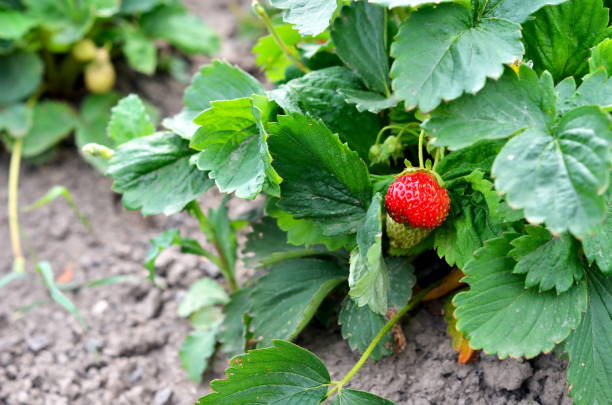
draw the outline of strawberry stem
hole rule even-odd
[[[419,137],[418,150],[419,166],[422,170],[423,169],[425,168],[424,164],[423,153],[424,130],[421,130]]]
[[[16,138],[13,147],[11,158],[9,173],[8,198],[8,213],[10,233],[12,247],[14,259],[13,266],[14,273],[23,273],[25,270],[25,260],[21,244],[18,210],[18,189],[22,150],[23,142],[23,138]]]

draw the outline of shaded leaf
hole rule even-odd
[[[569,364],[567,372],[567,378],[570,385],[570,395],[576,404],[605,404],[612,396],[612,387],[609,382],[612,378],[612,309],[610,305],[612,301],[612,277],[601,274],[596,268],[592,268],[587,274],[588,288],[588,303],[587,310],[578,326],[569,337],[564,347],[569,356]]]
[[[215,305],[221,305],[226,303],[229,301],[229,297],[223,288],[215,281],[209,278],[202,278],[191,285],[185,296],[182,299],[179,305],[178,312],[179,316],[186,317],[203,308]]]
[[[218,338],[221,344],[221,350],[230,356],[234,356],[244,352],[246,348],[246,336],[247,330],[244,320],[245,314],[249,311],[251,304],[250,296],[251,292],[251,288],[244,288],[235,292],[231,295],[228,303],[224,306],[223,310],[224,318],[219,330]]]
[[[38,103],[33,107],[32,126],[24,139],[22,154],[25,157],[33,157],[46,151],[60,142],[72,132],[77,123],[77,119],[76,115],[72,109],[67,103],[55,101],[43,101]]]
[[[67,0],[24,0],[29,15],[37,19],[42,27],[44,27],[50,34],[48,41],[51,48],[57,48],[63,51],[69,45],[76,42],[84,36],[91,27],[94,22],[95,18],[94,12],[95,8],[92,0],[83,0],[79,1]]]
[[[608,191],[608,208],[605,221],[597,230],[594,235],[588,235],[583,240],[583,245],[584,253],[591,263],[596,262],[600,270],[605,274],[612,274],[612,208],[612,195]]]
[[[297,219],[309,219],[322,226],[324,235],[332,236],[355,233],[365,214],[371,198],[371,187],[367,169],[364,162],[319,121],[297,114],[278,117],[279,122],[270,124],[269,130],[274,135],[269,138],[270,149],[274,160],[274,167],[282,178],[281,189],[282,198],[278,203],[279,208],[287,211]]]
[[[130,29],[125,31],[125,43],[123,47],[123,51],[130,67],[139,72],[150,75],[155,72],[157,64],[157,50],[153,41],[144,35],[142,31],[138,29]]]
[[[339,393],[334,399],[331,405],[395,405],[395,403],[367,392],[348,389],[342,389]]]
[[[367,160],[370,146],[374,143],[381,123],[378,117],[368,112],[359,112],[354,105],[346,103],[344,95],[338,93],[339,89],[363,90],[361,80],[349,70],[343,67],[335,66],[311,72],[302,77],[293,80],[268,93],[269,97],[276,102],[288,113],[299,113],[321,119],[331,131],[337,133],[342,141],[347,143],[351,149],[359,153],[362,159]]]
[[[603,32],[608,26],[608,10],[604,8],[601,0],[572,0],[559,5],[545,7],[534,14],[534,18],[523,25],[526,49],[526,58],[532,60],[536,71],[541,72],[545,70],[551,73],[556,82],[566,77],[571,76],[579,77],[588,72],[587,58],[591,47],[595,46],[602,38]]]
[[[251,325],[254,336],[257,341],[257,347],[269,346],[274,338],[291,339],[296,337],[310,320],[327,294],[339,284],[346,280],[346,270],[339,267],[334,263],[317,259],[296,259],[282,262],[272,266],[269,272],[258,281],[253,290],[251,297],[252,306],[251,311],[253,318]]]
[[[8,135],[14,138],[20,138],[26,135],[30,130],[32,125],[33,113],[32,108],[28,107],[25,103],[17,103],[9,105],[4,108],[0,108],[0,132],[6,131]]]
[[[387,53],[386,34],[386,21],[384,9],[364,2],[352,2],[342,8],[339,17],[335,19],[331,31],[331,36],[338,55],[347,66],[363,79],[364,83],[371,89],[381,94],[390,95],[389,60]]]
[[[11,10],[0,10],[0,25],[2,29],[0,32],[0,39],[14,40],[20,38],[37,24],[37,20],[28,14],[19,11]]]
[[[339,89],[338,92],[345,97],[345,101],[356,106],[357,110],[361,112],[366,111],[373,113],[377,113],[383,110],[395,107],[400,101],[397,97],[394,96],[386,97],[378,93],[368,91],[349,89]]]
[[[6,55],[0,55],[0,105],[7,105],[21,100],[32,94],[37,88],[41,82],[43,71],[43,63],[40,57],[34,52],[19,51]]]
[[[181,366],[186,370],[189,378],[196,382],[201,382],[203,371],[207,368],[209,359],[214,352],[216,343],[216,330],[194,330],[187,335],[179,351],[179,357],[181,362]]]
[[[338,321],[341,326],[342,337],[347,341],[352,350],[362,354],[373,339],[384,326],[388,320],[384,316],[374,312],[367,306],[358,306],[351,298],[347,296],[342,303],[340,310]],[[393,337],[389,331],[382,338],[375,348],[370,357],[374,360],[378,360],[393,353],[391,349],[393,342]]]

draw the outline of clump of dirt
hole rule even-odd
[[[143,263],[150,238],[169,228],[179,228],[187,235],[201,240],[195,221],[186,215],[143,217],[138,213],[125,211],[110,189],[111,183],[80,159],[74,150],[62,150],[57,160],[44,166],[24,166],[20,194],[23,206],[33,202],[54,185],[64,185],[72,192],[80,209],[92,222],[94,233],[87,231],[63,201],[58,201],[22,216],[22,226],[29,265],[27,278],[14,281],[0,291],[0,405],[27,404],[152,404],[156,405],[189,404],[209,390],[210,379],[222,377],[228,360],[222,356],[214,357],[201,385],[189,381],[179,364],[178,350],[189,329],[188,322],[177,315],[178,303],[191,283],[202,277],[219,277],[218,270],[208,262],[170,249],[158,260],[160,290],[147,281]],[[564,363],[549,355],[530,360],[498,360],[494,357],[481,355],[468,365],[459,365],[450,344],[439,305],[430,303],[411,315],[405,325],[408,344],[403,352],[375,363],[369,361],[351,383],[352,388],[370,391],[404,405],[439,404],[569,404],[564,381]],[[225,37],[221,57],[250,71],[254,70],[248,42],[237,37],[236,10],[225,0],[203,1],[189,0],[188,5]],[[49,260],[57,275],[76,283],[117,275],[130,275],[132,279],[122,283],[66,292],[87,320],[87,329],[53,302],[32,268],[37,260]],[[338,330],[324,330],[312,324],[297,342],[319,355],[337,379],[346,373],[359,358],[341,338]],[[180,110],[182,86],[159,80],[139,80],[135,87],[168,114]],[[11,265],[7,219],[3,214],[0,218],[0,275],[8,274]],[[6,213],[8,156],[0,151],[0,213]],[[235,215],[252,208],[251,204],[233,199],[230,211]],[[217,206],[221,197],[210,191],[204,199],[204,205]],[[250,2],[242,1],[243,10]]]

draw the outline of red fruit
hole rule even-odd
[[[447,217],[450,206],[450,201],[447,190],[439,185],[434,176],[427,172],[421,171],[403,175],[397,178],[390,186],[386,194],[385,203],[387,211],[393,220],[399,223],[407,224],[413,227],[428,228],[435,228],[442,224]]]

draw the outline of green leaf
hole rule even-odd
[[[43,63],[40,57],[34,52],[19,51],[6,55],[0,55],[0,105],[7,105],[21,100],[32,94],[37,88],[41,82],[43,71]]]
[[[245,405],[258,403],[265,404],[279,403],[306,405],[317,405],[324,399],[331,381],[329,374],[325,366],[314,354],[291,343],[275,339],[271,348],[252,350],[231,360],[230,366],[226,371],[227,380],[215,380],[210,383],[213,392],[199,399],[198,405],[216,405],[220,404]]]
[[[284,180],[281,185],[282,198],[278,203],[279,208],[287,211],[297,219],[309,219],[322,226],[324,235],[333,236],[354,233],[364,217],[371,198],[371,187],[367,169],[364,162],[319,121],[297,114],[278,117],[279,122],[271,124],[269,128],[273,135],[269,139],[270,148],[274,161],[274,167]]]
[[[203,308],[215,305],[223,305],[229,301],[229,297],[223,288],[215,281],[209,278],[202,278],[191,285],[188,291],[179,304],[178,315],[182,317],[187,317],[199,310]]]
[[[282,180],[273,168],[267,141],[268,134],[264,126],[274,113],[274,105],[263,96],[256,95],[249,98],[243,98],[225,101],[212,101],[211,107],[195,118],[194,122],[202,127],[191,138],[190,147],[202,151],[198,154],[197,165],[200,170],[210,171],[209,176],[214,179],[220,191],[224,193],[235,193],[238,198],[253,199],[264,189],[272,195],[279,195],[279,185]]]
[[[0,39],[13,40],[19,39],[37,24],[37,20],[31,16],[22,12],[13,10],[0,10],[0,25],[2,29],[0,32]]]
[[[608,77],[605,69],[601,68],[585,76],[580,87],[576,90],[575,82],[573,78],[566,79],[557,86],[556,90],[559,95],[557,103],[557,107],[560,113],[564,113],[570,110],[581,106],[594,105],[598,105],[604,108],[608,109],[612,108],[612,77]]]
[[[591,49],[591,55],[588,61],[589,67],[589,71],[592,73],[603,67],[608,73],[608,75],[612,75],[612,39],[608,38],[601,42],[597,45]]]
[[[150,75],[154,73],[157,65],[157,50],[154,42],[150,39],[139,29],[127,29],[124,34],[125,38],[125,43],[123,47],[123,52],[130,66],[135,70],[142,73]]]
[[[212,55],[218,51],[220,47],[220,42],[219,38],[206,23],[188,12],[184,6],[178,2],[174,2],[156,8],[152,11],[142,16],[140,22],[143,31],[150,37],[167,40],[171,44],[175,46],[182,51],[189,54],[195,54],[200,53],[208,55]]]
[[[297,30],[304,36],[309,35],[317,35],[324,31],[329,25],[331,19],[337,7],[337,0],[271,0],[272,6],[284,10],[283,15],[283,20],[288,23],[294,25]]]
[[[188,142],[171,133],[161,132],[141,138],[137,138],[119,146],[114,155],[109,162],[107,173],[114,181],[113,190],[123,195],[123,204],[128,209],[140,209],[144,215],[150,215],[162,213],[169,215],[179,212],[190,202],[212,186],[212,182],[205,173],[197,169],[189,160],[195,151],[188,149]]]
[[[0,132],[5,131],[13,138],[20,138],[26,135],[30,130],[33,124],[32,120],[33,110],[24,103],[16,103],[3,108],[0,107]]]
[[[46,287],[47,288],[52,299],[77,319],[82,325],[86,326],[86,322],[80,313],[78,309],[69,298],[60,291],[55,282],[52,268],[49,262],[43,261],[42,262],[38,262],[36,267],[37,271],[42,277]]]
[[[93,0],[97,16],[104,17],[109,17],[115,14],[120,10],[120,6],[121,0]]]
[[[269,203],[266,210],[268,215],[276,219],[279,228],[287,233],[287,242],[292,245],[300,246],[303,245],[309,246],[321,244],[325,246],[328,250],[332,251],[344,248],[351,248],[355,243],[355,235],[351,234],[340,236],[328,236],[324,234],[324,226],[318,224],[313,221],[304,219],[296,219],[290,214],[276,207],[277,200],[268,200],[272,202]]]
[[[505,141],[495,140],[491,141],[485,140],[446,155],[439,163],[436,169],[437,173],[440,174],[445,182],[453,180],[469,175],[474,171],[478,170],[484,173],[489,173],[495,158],[501,149]]]
[[[382,328],[386,324],[387,320],[384,316],[374,312],[367,306],[358,306],[351,298],[347,296],[342,303],[339,315],[338,321],[341,326],[342,337],[347,341],[352,350],[362,354],[373,339]],[[385,334],[375,348],[370,357],[375,361],[392,354],[393,337],[390,332]]]
[[[149,11],[158,5],[165,2],[167,0],[121,0],[121,12],[127,14],[132,14],[145,12]]]
[[[185,91],[183,99],[185,107],[180,113],[171,118],[165,119],[162,123],[165,127],[177,133],[185,138],[190,139],[199,127],[191,121],[200,113],[211,107],[211,101],[222,100],[230,100],[240,98],[249,97],[254,94],[264,94],[263,88],[258,81],[238,67],[216,60],[211,64],[203,66],[193,77],[190,85]]]
[[[308,247],[291,245],[287,241],[287,233],[280,229],[273,218],[269,217],[264,217],[262,221],[253,225],[253,230],[247,237],[247,241],[243,253],[243,259],[249,267],[265,267],[285,260],[303,257],[325,253],[325,249],[323,249],[319,246]]]
[[[334,399],[331,405],[397,405],[393,402],[367,392],[348,389],[342,389]]]
[[[44,101],[34,105],[32,120],[33,124],[30,130],[24,138],[22,154],[25,157],[32,157],[41,154],[57,144],[71,133],[77,124],[77,118],[73,110],[67,103],[55,101]]]
[[[507,254],[518,262],[514,269],[513,274],[526,274],[525,288],[539,287],[539,291],[547,291],[555,288],[558,295],[566,291],[583,278],[584,268],[579,255],[579,244],[571,235],[564,233],[557,237],[553,237],[548,231],[541,227],[529,226],[526,229],[527,234],[513,240],[511,244],[514,248]]]
[[[507,193],[507,200],[510,206],[524,209],[526,219],[534,224],[544,222],[553,233],[561,233],[567,230],[578,237],[585,236],[604,220],[606,209],[606,201],[600,192],[607,187],[609,180],[609,167],[612,160],[610,149],[612,142],[612,131],[610,127],[610,118],[597,107],[586,106],[569,111],[560,118],[552,134],[541,129],[531,128],[512,138],[505,146],[496,159],[491,172],[496,177],[495,186],[498,191]]]
[[[291,81],[275,90],[268,92],[269,97],[276,102],[288,113],[299,113],[311,116],[322,120],[332,132],[338,133],[341,140],[347,143],[351,149],[359,153],[363,160],[367,160],[370,146],[375,142],[380,125],[380,121],[377,116],[368,112],[359,112],[355,106],[347,103],[344,96],[338,93],[338,89],[346,89],[363,90],[361,80],[349,70],[342,67],[336,66],[311,72],[302,77]]]
[[[252,50],[256,57],[256,65],[263,69],[268,79],[273,82],[282,81],[285,77],[285,72],[293,63],[278,45],[272,34],[259,38]],[[275,27],[276,33],[288,47],[292,47],[299,43],[302,39],[301,35],[289,25],[280,25]]]
[[[29,15],[37,19],[42,26],[51,34],[50,42],[51,48],[58,47],[62,50],[69,45],[81,39],[91,27],[94,22],[95,18],[94,12],[95,8],[92,0],[83,0],[79,1],[67,0],[24,0]]]
[[[583,245],[584,253],[591,263],[596,262],[600,270],[605,274],[612,274],[612,251],[610,247],[612,246],[612,197],[609,191],[608,193],[608,208],[605,221],[597,230],[594,235],[588,235],[583,240]]]
[[[255,285],[251,298],[252,306],[251,313],[253,317],[251,325],[254,336],[257,341],[257,347],[269,346],[273,339],[286,339],[290,340],[296,337],[310,320],[327,294],[346,279],[346,270],[339,267],[334,263],[317,259],[296,259],[282,262],[272,266],[268,274],[264,275]]]
[[[471,11],[462,6],[453,4],[443,4],[435,8],[423,8],[413,13],[401,24],[399,32],[391,48],[391,54],[395,59],[391,71],[395,93],[404,101],[407,109],[418,107],[423,111],[430,111],[437,107],[442,100],[450,100],[460,97],[464,92],[475,93],[482,89],[487,78],[499,78],[503,72],[503,64],[508,63],[520,58],[524,52],[519,25],[504,19],[485,17],[475,20]]]
[[[366,85],[371,89],[381,94],[390,95],[389,67],[389,59],[387,54],[385,9],[363,2],[352,2],[348,5],[343,7],[338,18],[336,18],[331,30],[331,36],[338,55],[347,66],[362,78]]]
[[[550,352],[556,344],[564,340],[579,323],[587,304],[587,292],[584,283],[575,286],[561,295],[551,292],[538,292],[532,289],[525,289],[523,276],[511,274],[516,262],[507,255],[511,248],[510,242],[519,235],[513,234],[506,234],[498,238],[487,241],[484,247],[477,251],[473,260],[468,263],[463,270],[467,276],[462,280],[470,285],[470,290],[456,295],[453,301],[456,308],[457,327],[470,342],[470,347],[483,350],[487,353],[495,353],[502,359],[508,356],[517,357],[533,357],[543,352]]]
[[[251,288],[244,288],[237,291],[232,294],[228,303],[224,306],[223,310],[224,318],[219,330],[218,338],[221,343],[221,350],[230,356],[234,356],[244,352],[246,347],[246,326],[244,321],[245,315],[249,310],[251,305],[250,295],[251,293]]]
[[[603,275],[593,267],[587,274],[589,297],[589,304],[581,322],[568,339],[564,347],[569,356],[569,364],[567,372],[567,378],[570,385],[570,395],[576,404],[606,404],[612,396],[612,387],[609,383],[612,379],[612,309],[609,305],[612,301],[612,277]]]
[[[566,77],[571,76],[579,77],[588,72],[587,60],[590,48],[594,46],[601,40],[608,25],[609,14],[602,4],[602,0],[572,0],[559,5],[544,7],[534,15],[535,19],[526,22],[523,27],[526,49],[526,58],[532,60],[536,71],[541,72],[546,70],[551,73],[556,82]]]
[[[388,257],[385,261],[389,276],[388,303],[389,308],[398,311],[406,305],[412,296],[412,290],[416,283],[416,277],[414,273],[414,266],[408,262],[405,258],[397,257],[392,258]]]
[[[189,333],[186,337],[179,351],[179,355],[182,367],[186,370],[190,379],[196,382],[201,383],[203,371],[207,368],[209,359],[215,351],[216,341],[216,330],[196,330]]]
[[[433,4],[437,4],[447,2],[457,2],[457,0],[368,0],[370,3],[391,8],[400,7],[417,7],[422,5]]]
[[[154,124],[148,114],[144,104],[140,98],[134,94],[130,94],[119,101],[117,105],[112,108],[110,121],[108,123],[107,133],[110,138],[114,140],[116,146],[127,142],[131,140],[153,134],[155,130]]]
[[[432,113],[432,118],[423,125],[434,137],[433,144],[437,146],[446,146],[453,150],[468,146],[480,140],[489,139],[505,138],[526,128],[534,128],[546,130],[548,123],[554,116],[554,91],[551,78],[546,74],[539,78],[532,70],[525,66],[521,66],[520,77],[508,68],[499,81],[490,81],[477,95],[466,95],[455,101],[442,106]]]
[[[358,111],[362,112],[364,111],[368,111],[372,113],[378,113],[383,110],[395,107],[400,101],[397,97],[394,96],[386,97],[378,93],[368,91],[349,89],[339,89],[338,92],[345,97],[346,103],[354,104]]]
[[[369,305],[371,310],[382,315],[386,314],[388,306],[388,296],[389,282],[388,271],[382,253],[382,197],[378,192],[373,198],[364,221],[357,231],[357,248],[351,253],[349,283],[350,288],[349,295],[360,306]]]
[[[530,15],[546,5],[554,5],[566,2],[567,0],[531,0],[527,2],[520,0],[491,0],[487,2],[485,13],[489,16],[509,20],[518,23],[522,23],[526,21]]]
[[[111,116],[111,108],[120,100],[120,95],[112,92],[101,94],[91,94],[87,96],[81,104],[80,113],[80,117],[76,131],[75,138],[79,151],[88,143],[94,143],[110,147],[114,147],[114,141],[106,134],[107,125]],[[100,171],[104,173],[108,165],[108,161],[102,158],[94,157],[88,154],[82,153],[81,155],[91,164]]]

